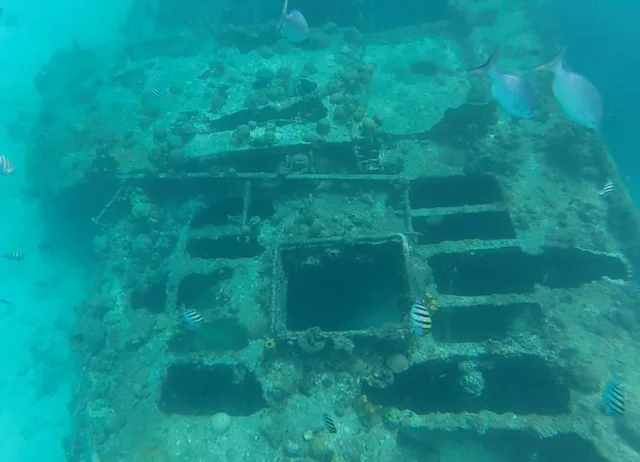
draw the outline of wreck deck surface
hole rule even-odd
[[[547,244],[531,252],[523,242],[529,230],[521,232],[512,217],[513,199],[507,196],[501,179],[486,173],[465,174],[454,170],[440,176],[413,176],[360,172],[354,152],[350,171],[316,173],[313,162],[323,161],[317,152],[307,163],[310,173],[285,174],[253,171],[252,159],[262,156],[261,152],[241,153],[228,164],[237,166],[232,173],[219,173],[207,162],[201,171],[152,176],[139,175],[111,180],[126,190],[136,189],[158,208],[158,215],[137,223],[116,200],[100,219],[102,227],[132,226],[166,242],[166,255],[152,268],[136,269],[138,280],[123,283],[136,317],[147,325],[167,324],[167,328],[153,329],[148,348],[162,353],[162,359],[146,366],[142,351],[123,363],[130,370],[142,369],[156,379],[142,378],[159,409],[144,405],[157,426],[171,428],[172,414],[179,414],[192,430],[203,423],[188,416],[222,410],[242,416],[267,408],[274,398],[269,370],[286,359],[271,358],[260,339],[246,339],[246,326],[263,311],[269,318],[269,335],[274,337],[280,351],[295,351],[300,342],[323,345],[315,355],[340,358],[341,344],[352,345],[347,356],[404,354],[411,358],[411,368],[396,375],[395,382],[382,390],[367,384],[366,378],[348,389],[351,400],[365,394],[372,405],[411,412],[399,426],[398,441],[426,438],[432,447],[462,434],[489,447],[505,435],[514,440],[515,461],[537,452],[550,460],[562,460],[568,453],[580,455],[579,461],[633,460],[633,451],[607,428],[614,424],[598,411],[593,388],[585,388],[575,370],[580,355],[594,353],[584,339],[592,335],[600,314],[588,312],[570,335],[562,331],[563,306],[589,292],[609,292],[598,297],[608,303],[619,287],[606,280],[628,280],[630,265],[613,240],[606,242],[603,249]],[[439,309],[433,316],[433,338],[416,342],[405,318],[412,303],[425,290],[438,295]],[[215,379],[201,377],[203,364],[245,394],[224,404],[213,394],[223,386],[197,391],[190,383]],[[207,320],[202,329],[212,333],[207,341],[183,328],[176,307],[183,303],[198,310]],[[327,222],[314,216],[332,202],[335,218],[346,213],[354,225],[337,235],[323,232]],[[184,222],[172,228],[153,229],[166,206],[183,210]],[[461,385],[471,372],[483,375],[483,393],[470,396]],[[286,232],[282,222],[293,207],[298,207],[296,232]],[[235,382],[238,366],[247,368],[244,386]],[[203,393],[199,400],[214,403],[193,408],[194,393]],[[131,252],[125,247],[111,252],[111,257]],[[264,460],[274,460],[273,448],[268,449]],[[333,444],[338,454],[347,441]],[[597,356],[606,356],[606,345]]]
[[[478,36],[434,46],[434,40],[417,40],[403,49],[395,43],[368,43],[363,62],[376,62],[390,45],[401,59],[432,48],[443,68],[428,80],[390,94],[383,91],[398,76],[384,66],[362,94],[374,126],[334,123],[339,106],[314,89],[307,95],[248,109],[239,88],[232,88],[223,109],[214,114],[195,103],[173,113],[143,95],[140,109],[122,109],[120,134],[102,143],[82,173],[65,175],[66,185],[52,195],[55,210],[80,229],[91,227],[92,246],[104,278],[83,312],[73,341],[86,367],[73,405],[80,430],[68,447],[77,459],[97,450],[105,461],[156,461],[201,460],[205,449],[208,460],[261,462],[284,460],[293,442],[300,450],[293,460],[398,460],[414,451],[431,462],[442,449],[462,439],[508,461],[631,462],[637,460],[634,423],[610,419],[600,411],[600,392],[612,358],[636,357],[640,344],[619,318],[635,310],[628,282],[640,262],[640,233],[635,209],[623,187],[606,199],[597,196],[601,183],[619,175],[600,139],[554,114],[547,119],[515,122],[505,117],[492,102],[478,101],[471,84],[453,71],[476,54]],[[420,339],[411,331],[407,318],[411,305],[427,291],[438,301],[431,335]],[[136,85],[150,61],[142,43],[129,69],[110,75],[124,105]],[[534,59],[543,48],[521,21],[516,21],[491,38],[496,43],[510,35],[513,48],[526,42]],[[314,80],[323,81],[344,71],[332,47],[311,51],[319,64]],[[217,64],[189,56],[182,57],[199,76],[190,93],[203,92]],[[260,56],[228,57],[227,67],[244,66],[240,83],[251,87]],[[339,433],[328,436],[315,426],[323,406],[336,415]],[[196,330],[186,328],[177,308],[183,304],[200,312],[205,322]],[[210,416],[225,411],[234,421],[227,434],[215,436]],[[305,62],[276,55],[268,67],[290,66],[294,74],[304,74]],[[176,153],[167,148],[167,131],[183,134],[187,144]],[[251,121],[251,142],[237,144],[237,127]],[[393,373],[387,362],[400,354],[409,362]],[[332,132],[318,137],[317,124],[330,117]],[[312,442],[303,440],[304,429],[317,432]],[[151,130],[148,124],[154,113],[161,130]],[[267,131],[277,132],[277,140],[265,141]],[[43,136],[43,143],[56,147],[55,140]],[[628,378],[639,378],[626,368]]]

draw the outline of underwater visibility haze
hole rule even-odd
[[[637,57],[639,12],[621,0],[536,2],[450,0],[408,1],[155,0],[19,2],[0,4],[0,188],[2,200],[0,322],[4,354],[0,390],[0,462],[636,462],[640,460],[640,378],[636,366],[640,345],[640,222],[635,198],[639,198]]]

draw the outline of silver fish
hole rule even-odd
[[[529,118],[533,115],[535,106],[535,101],[532,90],[528,82],[522,77],[516,74],[500,71],[497,65],[500,50],[497,46],[494,52],[487,62],[483,65],[470,70],[469,73],[474,74],[486,73],[491,81],[491,92],[494,99],[501,108],[507,113],[512,116],[525,119]]]
[[[591,129],[600,129],[603,113],[601,96],[595,85],[582,75],[568,70],[564,64],[564,58],[566,47],[563,47],[556,57],[548,62],[535,67],[535,71],[549,71],[554,73],[553,94],[567,116],[576,123]]]
[[[301,12],[297,10],[288,11],[288,0],[284,0],[280,22],[280,26],[282,34],[289,42],[297,44],[307,40],[309,36],[309,28],[305,18]]]

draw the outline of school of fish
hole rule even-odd
[[[570,119],[578,124],[590,129],[597,130],[601,128],[603,113],[601,96],[595,85],[582,75],[567,69],[564,59],[566,49],[562,48],[560,52],[552,59],[546,63],[534,67],[534,71],[551,71],[554,75],[552,89],[553,95],[563,111]],[[497,46],[493,54],[485,64],[469,71],[470,74],[486,74],[491,82],[491,93],[495,101],[504,112],[516,118],[529,119],[534,115],[536,104],[533,90],[530,85],[521,75],[500,70],[498,66],[499,48]],[[291,43],[299,44],[309,39],[309,27],[304,15],[298,10],[288,10],[288,0],[284,0],[278,28],[285,39]]]
[[[565,47],[553,59],[548,62],[535,67],[534,71],[551,71],[554,75],[552,89],[553,95],[566,115],[576,123],[590,129],[600,130],[603,114],[601,95],[595,85],[582,75],[567,69],[564,61]],[[535,111],[535,98],[531,86],[521,75],[500,70],[498,66],[499,46],[486,63],[469,71],[470,74],[486,74],[491,82],[491,94],[498,105],[505,113],[517,118],[528,119],[532,117]],[[303,14],[297,9],[288,10],[288,0],[284,0],[281,13],[278,29],[284,38],[291,43],[300,44],[309,38],[309,26]],[[7,176],[14,174],[16,170],[11,161],[5,155],[0,155],[0,174]],[[162,89],[154,88],[151,93],[158,98],[164,94]]]
[[[568,118],[580,125],[593,130],[600,130],[603,114],[601,95],[595,85],[582,75],[568,70],[564,62],[565,47],[552,59],[546,63],[534,67],[533,71],[551,71],[554,75],[552,89],[553,95],[561,108]],[[501,71],[497,65],[499,53],[499,46],[493,54],[485,64],[469,71],[470,74],[486,74],[491,81],[491,92],[494,99],[502,110],[513,117],[528,119],[535,113],[535,100],[533,90],[527,81],[520,75]]]
[[[546,63],[534,67],[534,71],[551,71],[554,75],[552,89],[553,95],[566,115],[576,123],[590,129],[600,130],[603,114],[602,99],[598,90],[587,78],[582,75],[567,69],[564,59],[566,48],[562,48],[556,56]],[[469,71],[470,74],[486,74],[491,82],[491,92],[494,99],[502,110],[513,117],[527,119],[533,116],[535,109],[535,99],[533,90],[528,82],[520,75],[513,73],[501,71],[497,64],[499,56],[499,46],[485,64]],[[294,44],[298,44],[307,40],[309,36],[309,29],[307,21],[301,12],[297,10],[288,11],[288,0],[284,0],[279,26],[281,32],[285,39]]]

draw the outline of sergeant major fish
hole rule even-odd
[[[476,68],[469,70],[469,73],[474,74],[486,73],[491,81],[491,92],[494,99],[501,108],[508,114],[515,117],[527,119],[533,115],[535,103],[532,89],[526,80],[520,76],[516,74],[500,71],[497,66],[497,62],[499,57],[499,47],[496,47],[494,52],[485,64]]]
[[[322,412],[323,423],[328,432],[334,434],[338,431],[332,419],[327,412]]]
[[[296,10],[292,10],[288,13],[288,0],[284,0],[279,27],[286,40],[295,44],[305,41],[309,36],[309,29],[306,20],[300,11]]]
[[[548,62],[535,67],[535,71],[549,71],[554,73],[553,94],[567,116],[576,123],[591,129],[596,129],[600,128],[603,113],[601,97],[597,88],[586,78],[580,74],[570,71],[564,67],[564,55],[567,47],[563,47],[556,57]]]
[[[199,326],[204,320],[202,316],[196,311],[192,309],[188,308],[183,304],[179,308],[180,311],[184,320],[190,328],[195,328]]]
[[[2,257],[8,260],[13,261],[20,261],[24,259],[24,256],[22,252],[18,251],[14,251],[3,255]]]
[[[608,195],[615,191],[615,183],[610,179],[608,180],[607,180],[603,187],[598,193],[598,195],[603,197]]]
[[[0,155],[0,172],[4,175],[11,175],[15,172],[15,168],[11,162],[6,156],[2,155]]]
[[[625,413],[625,395],[624,386],[621,379],[616,373],[611,378],[607,383],[604,388],[601,396],[604,410],[605,413],[610,416],[623,416]]]
[[[418,300],[413,305],[410,312],[410,322],[412,330],[419,336],[423,336],[431,331],[431,326],[432,324],[430,310],[422,301]]]

